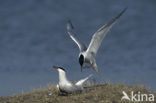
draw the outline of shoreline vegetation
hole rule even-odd
[[[132,90],[133,91],[136,93],[142,93],[146,94],[153,93],[156,97],[156,93],[152,92],[144,86],[138,85],[134,85],[116,84],[86,84],[86,86],[93,87],[93,86],[95,87],[89,90],[84,90],[82,93],[78,94],[74,94],[66,96],[59,96],[59,92],[57,88],[56,89],[56,85],[49,84],[44,88],[34,89],[31,91],[27,93],[16,94],[16,95],[5,97],[0,97],[0,103],[132,103],[132,101],[127,100],[123,100],[121,101],[123,94],[122,92],[125,91],[129,96]],[[149,103],[147,101],[136,102],[139,103]],[[150,103],[155,103],[153,102],[149,102]]]

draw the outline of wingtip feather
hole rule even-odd
[[[74,25],[73,27],[71,20],[68,20],[67,23],[67,30],[71,30],[74,29]]]

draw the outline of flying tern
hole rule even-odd
[[[66,70],[61,67],[55,66],[52,67],[57,70],[59,74],[59,82],[57,86],[57,87],[60,91],[60,92],[64,94],[68,94],[80,92],[84,89],[83,86],[83,85],[92,75],[92,74],[85,78],[78,81],[79,82],[73,83],[67,79],[66,74]]]
[[[85,63],[90,64],[91,67],[97,72],[98,72],[98,68],[96,62],[94,58],[96,55],[100,45],[103,39],[106,35],[107,33],[117,21],[120,17],[126,10],[126,8],[124,9],[114,18],[106,24],[104,25],[93,34],[92,38],[88,47],[87,49],[86,45],[82,42],[80,42],[82,41],[78,39],[73,31],[74,28],[70,20],[67,23],[67,31],[72,40],[78,45],[80,51],[79,56],[79,63],[81,67],[81,72],[82,70],[84,62]]]

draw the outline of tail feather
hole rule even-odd
[[[96,62],[95,62],[92,64],[91,65],[96,72],[98,73],[98,68]]]
[[[82,86],[84,82],[86,82],[89,78],[93,76],[91,73],[89,76],[85,78],[80,80],[76,83],[74,84],[77,86]]]

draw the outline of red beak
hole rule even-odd
[[[59,68],[57,66],[53,66],[53,68],[57,70]]]

